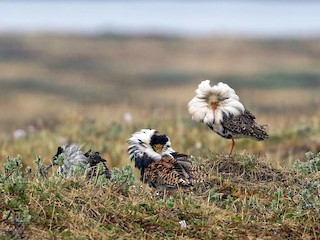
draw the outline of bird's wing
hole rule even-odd
[[[159,161],[152,162],[145,170],[144,175],[144,182],[149,183],[153,187],[169,188],[186,187],[191,185],[189,178],[185,176],[183,167],[173,158],[165,159],[167,158],[163,158]]]
[[[236,116],[230,115],[232,116],[227,117],[225,116],[221,124],[228,131],[236,138],[237,137],[245,137],[252,138],[258,140],[263,140],[269,137],[265,130],[265,126],[261,125],[258,125],[255,121],[255,117],[250,111],[246,110],[243,114]]]
[[[176,152],[174,153],[172,153],[172,155],[177,161],[184,173],[185,174],[187,174],[192,183],[195,183],[204,182],[207,176],[207,175],[204,171],[201,166],[198,166],[192,163],[190,155],[185,154]]]
[[[151,186],[156,187],[174,188],[181,187],[188,187],[192,186],[197,183],[203,182],[207,174],[202,171],[200,167],[193,165],[190,160],[190,156],[185,154],[174,152],[172,154],[173,158],[171,157],[168,158],[164,156],[160,161],[156,161],[150,164],[150,166],[145,170],[145,174],[144,178]]]

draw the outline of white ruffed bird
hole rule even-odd
[[[258,125],[255,121],[255,116],[251,113],[240,103],[239,98],[233,89],[226,84],[221,82],[213,86],[210,85],[210,80],[205,80],[200,83],[195,91],[196,95],[188,104],[189,113],[192,115],[192,119],[206,124],[211,129],[221,136],[228,139],[232,139],[232,143],[230,151],[230,155],[232,154],[235,143],[234,139],[241,138],[248,138],[260,141],[269,137],[265,129],[265,125]]]
[[[47,165],[47,170],[55,165],[59,165],[58,173],[62,176],[68,178],[72,177],[76,173],[84,173],[87,167],[86,175],[88,179],[93,177],[98,174],[103,175],[107,178],[111,178],[111,173],[106,165],[107,161],[100,156],[99,152],[95,152],[90,149],[90,150],[85,153],[84,154],[80,147],[74,144],[63,146],[59,146],[57,149],[57,153],[53,157],[52,162],[48,167]],[[104,171],[97,173],[98,165],[100,162],[103,166]],[[58,162],[61,155],[62,161]]]

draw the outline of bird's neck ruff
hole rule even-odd
[[[169,138],[165,135],[158,135],[156,130],[152,129],[143,129],[135,133],[127,141],[129,145],[128,148],[128,152],[130,159],[136,163],[136,167],[140,168],[145,167],[151,162],[146,163],[143,159],[148,159],[152,161],[156,161],[161,159],[163,154],[169,154],[175,151],[171,147],[171,143]],[[153,148],[158,145],[161,145],[161,151],[158,152]]]
[[[58,147],[57,154],[53,157],[53,161],[56,162],[56,164],[60,165],[58,172],[60,174],[62,174],[68,177],[71,177],[76,169],[80,169],[84,171],[85,166],[88,162],[87,158],[86,157],[83,153],[80,147],[74,144]],[[57,160],[58,160],[60,155],[64,158],[62,163],[57,163]]]
[[[198,121],[203,122],[211,126],[216,125],[220,125],[224,117],[228,117],[232,115],[236,116],[244,113],[244,106],[239,102],[239,98],[236,94],[234,90],[227,85],[221,82],[213,86],[210,86],[210,80],[206,80],[201,82],[196,90],[196,96],[189,102],[188,107],[189,112],[192,116],[192,119]]]

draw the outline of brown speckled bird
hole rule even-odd
[[[171,155],[163,155],[161,160],[152,162],[144,171],[143,181],[153,187],[158,188],[175,188],[182,187],[180,188],[188,187],[192,186],[198,182],[203,182],[203,173],[199,167],[193,165],[186,154],[185,159],[180,158],[179,160]],[[197,178],[200,177],[201,179]]]
[[[134,133],[128,140],[129,147],[128,148],[128,153],[131,160],[135,162],[135,166],[141,171],[141,181],[148,184],[153,187],[160,189],[169,189],[190,187],[197,183],[204,182],[205,174],[199,166],[195,166],[191,161],[189,155],[176,152],[171,147],[170,139],[165,135],[159,135],[157,131],[153,129],[143,129]]]
[[[203,122],[211,129],[221,136],[228,139],[232,139],[232,143],[230,151],[231,156],[235,143],[234,139],[241,138],[248,138],[260,141],[269,137],[265,129],[265,125],[260,125],[255,122],[255,116],[251,113],[240,103],[238,95],[236,95],[235,91],[226,84],[221,82],[213,86],[210,86],[210,80],[205,80],[200,83],[196,91],[196,95],[188,104],[188,110],[194,120]]]

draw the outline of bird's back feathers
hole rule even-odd
[[[143,181],[153,187],[158,188],[180,188],[190,187],[197,183],[203,182],[204,176],[204,172],[198,167],[193,165],[191,161],[186,158],[183,159],[181,158],[178,160],[171,156],[167,155],[162,157],[161,161],[156,161],[150,164],[145,170],[143,178]]]
[[[265,126],[263,125],[258,125],[255,121],[255,117],[252,113],[247,110],[245,110],[244,114],[224,118],[222,125],[227,133],[229,133],[232,137],[229,138],[238,138],[242,137],[249,138],[260,141],[268,138],[268,134],[265,130]]]

